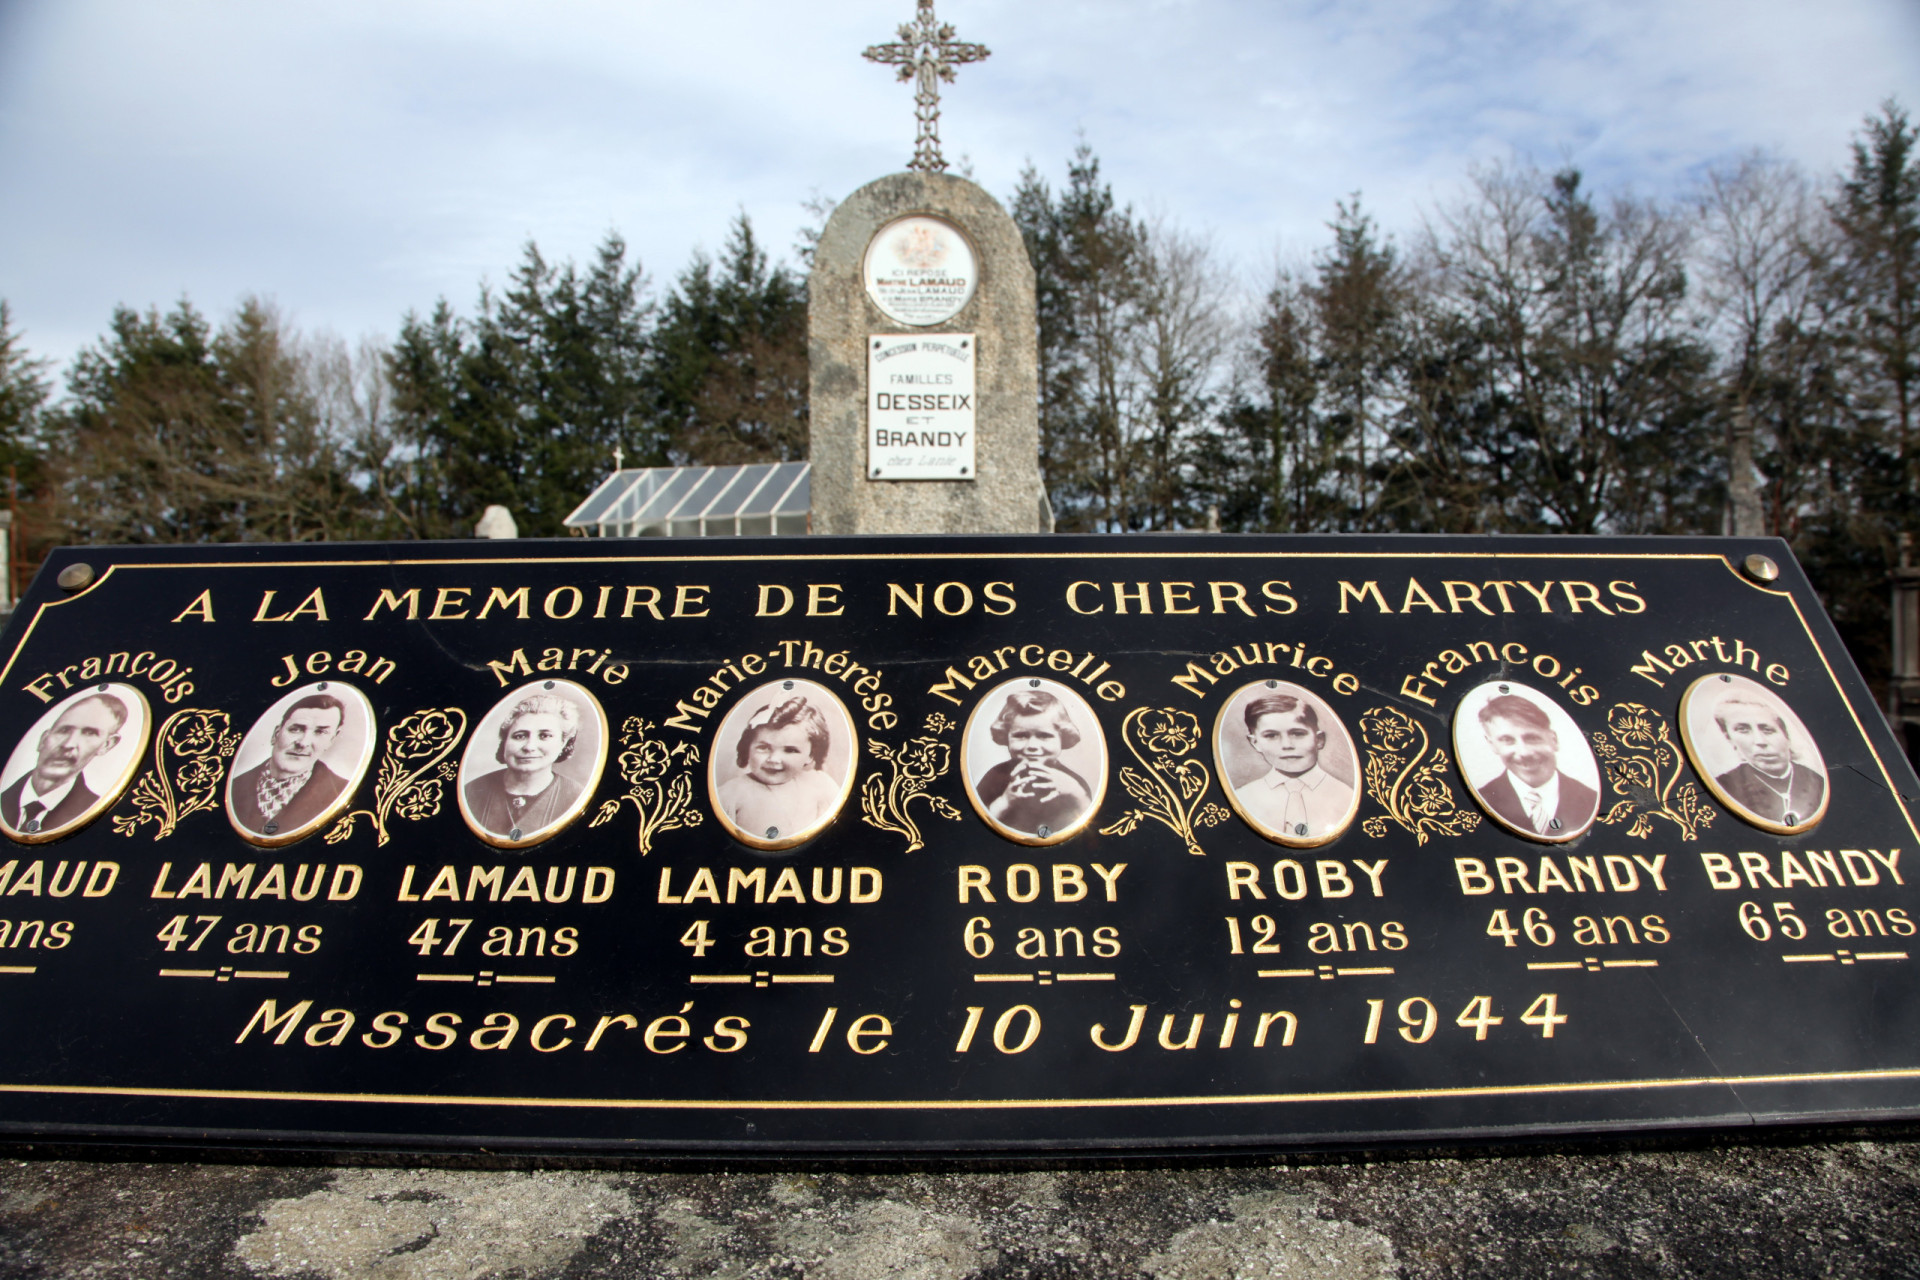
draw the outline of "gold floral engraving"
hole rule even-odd
[[[1480,814],[1459,807],[1445,778],[1446,752],[1432,746],[1426,727],[1398,708],[1371,708],[1360,719],[1362,740],[1368,751],[1364,772],[1367,792],[1388,811],[1365,820],[1361,827],[1369,837],[1380,838],[1387,834],[1390,822],[1399,824],[1423,845],[1433,836],[1465,834],[1479,826]]]
[[[1653,831],[1655,817],[1674,821],[1685,840],[1697,840],[1699,829],[1710,825],[1717,815],[1692,782],[1681,783],[1681,757],[1664,718],[1656,710],[1636,702],[1617,703],[1608,713],[1608,734],[1595,733],[1591,736],[1615,795],[1625,796],[1597,820],[1613,826],[1632,818],[1626,834],[1644,839]]]
[[[130,837],[149,820],[157,825],[155,841],[172,834],[180,821],[193,814],[216,807],[218,789],[228,761],[241,744],[242,734],[229,731],[230,719],[225,711],[187,708],[171,714],[154,737],[153,767],[141,777],[129,795],[138,812],[113,818],[113,830]]]
[[[890,778],[877,770],[867,775],[861,791],[862,819],[869,825],[907,837],[906,853],[912,853],[924,847],[924,838],[909,808],[914,800],[924,800],[937,816],[950,820],[961,819],[961,811],[947,799],[927,793],[927,788],[948,772],[951,764],[950,746],[934,737],[925,736],[912,739],[897,747],[868,738],[868,753],[892,766]],[[948,723],[935,724],[930,717],[928,728],[937,734],[952,725]]]
[[[1187,758],[1199,745],[1204,734],[1196,717],[1190,712],[1168,708],[1138,707],[1128,714],[1122,724],[1122,740],[1145,772],[1122,766],[1119,780],[1140,807],[1126,811],[1110,825],[1101,829],[1101,834],[1123,836],[1132,832],[1148,817],[1168,827],[1185,842],[1189,855],[1205,856],[1195,834],[1196,827],[1212,827],[1229,817],[1228,809],[1212,801],[1200,804],[1212,780],[1211,773],[1201,760]]]
[[[692,806],[693,788],[692,775],[684,771],[666,777],[677,765],[694,766],[700,762],[699,748],[683,741],[669,748],[665,743],[646,736],[656,725],[645,718],[629,716],[622,725],[620,741],[624,749],[618,759],[621,776],[629,785],[628,793],[605,801],[589,824],[593,828],[615,818],[624,802],[633,802],[639,814],[638,848],[642,857],[651,853],[654,837],[667,831],[697,827],[705,816]]]
[[[352,836],[358,816],[368,816],[376,832],[378,848],[389,842],[388,819],[395,816],[416,821],[436,815],[443,804],[445,784],[453,779],[458,765],[448,757],[461,740],[467,726],[467,714],[459,708],[420,709],[389,728],[374,793],[373,808],[345,812],[324,837],[329,844],[343,841]]]

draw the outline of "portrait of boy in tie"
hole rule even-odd
[[[1262,681],[1242,688],[1225,704],[1214,728],[1216,761],[1231,802],[1244,820],[1265,838],[1293,847],[1315,847],[1335,839],[1351,822],[1359,806],[1354,763],[1356,756],[1351,736],[1327,704],[1301,686],[1279,681]]]

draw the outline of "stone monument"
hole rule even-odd
[[[1021,235],[1002,206],[979,185],[945,173],[938,140],[938,81],[954,79],[954,65],[986,58],[985,47],[954,41],[952,28],[935,20],[932,0],[920,0],[916,20],[899,28],[900,41],[867,49],[869,60],[900,66],[900,79],[914,81],[918,137],[910,170],[868,183],[836,208],[819,240],[810,281],[809,336],[813,532],[832,534],[1048,532],[1051,524],[1038,463],[1037,361],[1034,275]]]

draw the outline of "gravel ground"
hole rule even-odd
[[[0,1276],[380,1277],[395,1280],[616,1276],[956,1280],[966,1277],[1290,1278],[1623,1276],[1920,1277],[1920,1129],[1906,1127],[1715,1145],[1703,1142],[1514,1151],[998,1171],[865,1172],[831,1168],[721,1174],[616,1168],[484,1169],[50,1159],[18,1149],[0,1165]]]

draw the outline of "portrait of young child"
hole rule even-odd
[[[1105,791],[1106,747],[1092,710],[1077,693],[1055,682],[1030,678],[1010,682],[993,690],[977,704],[967,727],[964,769],[973,806],[996,829],[1025,843],[1054,843],[1075,833],[1091,820]]]
[[[1315,847],[1335,839],[1350,824],[1358,808],[1354,745],[1346,728],[1325,701],[1298,684],[1262,680],[1239,690],[1225,705],[1215,724],[1214,748],[1220,774],[1234,808],[1260,835],[1293,847]]]
[[[722,721],[713,753],[710,786],[715,814],[732,835],[753,847],[766,850],[790,848],[817,834],[833,820],[846,800],[852,775],[853,727],[846,709],[826,688],[809,681],[783,680],[749,693]]]

